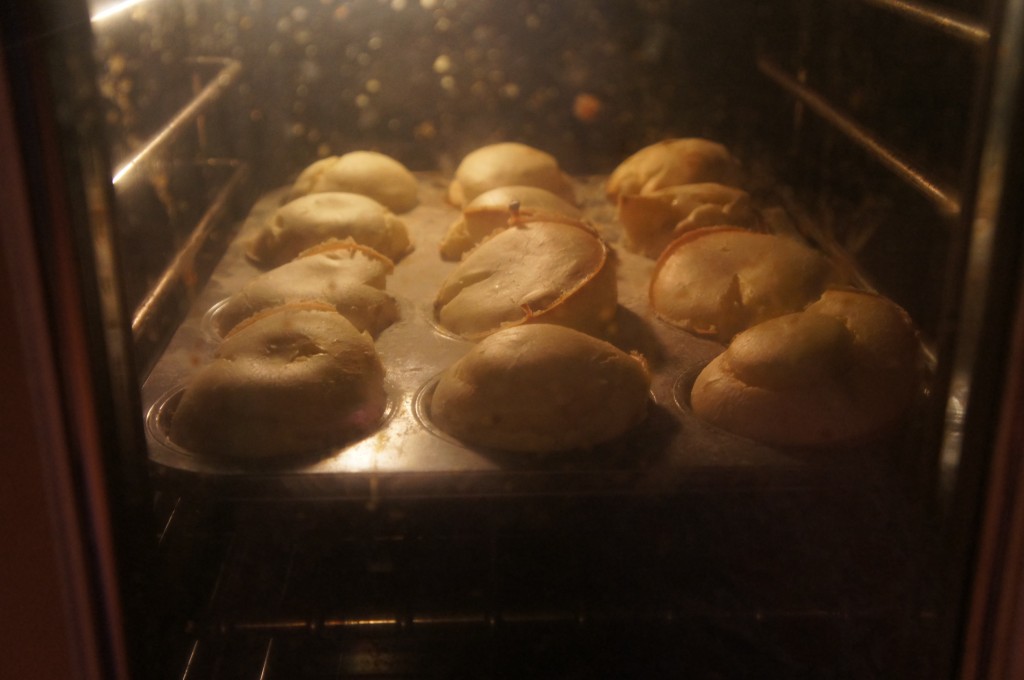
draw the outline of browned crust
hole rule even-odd
[[[234,326],[231,330],[226,333],[223,339],[226,340],[231,337],[242,331],[246,328],[263,319],[279,313],[296,310],[323,311],[338,314],[337,310],[332,305],[317,301],[308,300],[302,301],[292,302],[262,310],[248,317]]]
[[[648,300],[652,302],[652,309],[658,318],[673,326],[680,326],[677,323],[661,314],[653,305],[653,288],[659,274],[665,263],[677,249],[703,237],[721,233],[734,232],[757,233],[745,228],[728,225],[705,227],[686,232],[669,244],[664,250],[656,262],[648,286]],[[693,329],[693,333],[704,336],[717,336],[717,329]]]
[[[554,223],[574,227],[592,236],[600,247],[600,261],[592,273],[583,279],[573,288],[565,292],[544,309],[537,311],[524,306],[524,317],[520,320],[508,322],[495,329],[479,333],[461,335],[468,340],[477,341],[501,330],[529,323],[536,323],[546,320],[567,304],[582,297],[590,283],[608,270],[612,276],[611,284],[615,284],[614,269],[606,267],[612,258],[612,253],[605,242],[597,234],[593,227],[580,221],[558,215],[556,219],[546,220],[523,219],[510,224],[510,228],[517,226],[527,227],[539,224]],[[496,235],[491,235],[485,242]]]
[[[299,253],[293,261],[309,256],[341,250],[357,251],[381,262],[386,265],[388,273],[392,273],[394,269],[394,264],[392,260],[378,251],[370,247],[357,243],[351,239],[329,239],[329,240],[309,248]]]

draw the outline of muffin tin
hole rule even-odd
[[[280,203],[286,187],[261,196],[143,387],[149,457],[158,479],[216,486],[221,493],[264,496],[483,495],[611,493],[668,490],[683,485],[792,484],[802,480],[820,484],[824,475],[844,484],[852,470],[871,470],[886,446],[854,451],[781,451],[723,432],[698,420],[689,410],[687,388],[702,367],[724,349],[720,344],[693,336],[655,318],[646,293],[655,262],[620,248],[621,230],[603,193],[604,177],[576,178],[575,185],[585,216],[613,248],[617,259],[619,302],[614,335],[608,339],[625,351],[639,351],[647,358],[652,372],[650,415],[646,421],[623,437],[586,451],[533,454],[483,450],[464,446],[439,430],[430,422],[429,395],[440,373],[473,345],[436,327],[432,307],[434,295],[455,264],[441,260],[437,245],[459,212],[443,200],[447,182],[441,175],[420,173],[420,206],[399,216],[407,225],[415,249],[396,263],[386,290],[398,300],[401,319],[374,340],[385,369],[390,406],[378,427],[359,440],[305,457],[251,465],[244,461],[203,457],[188,452],[167,439],[166,429],[178,396],[192,373],[211,358],[219,341],[211,320],[224,299],[261,271],[245,258],[245,246]]]

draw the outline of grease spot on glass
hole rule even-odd
[[[452,64],[450,57],[447,55],[440,55],[435,60],[433,64],[433,70],[440,75],[450,71]]]

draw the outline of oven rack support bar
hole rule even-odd
[[[206,162],[211,165],[224,165],[233,168],[231,176],[220,190],[193,230],[188,239],[146,297],[136,309],[132,322],[132,331],[137,347],[149,330],[159,323],[159,314],[169,297],[174,295],[176,288],[196,276],[194,266],[196,256],[210,239],[231,198],[248,175],[248,167],[244,162],[236,160],[212,160]]]
[[[990,31],[985,25],[966,16],[927,4],[908,0],[860,0],[865,4],[898,14],[911,21],[927,27],[936,29],[944,33],[977,46],[983,46],[991,40]]]
[[[236,59],[215,57],[198,57],[188,60],[192,63],[199,65],[220,65],[220,69],[210,82],[159,131],[149,139],[135,155],[116,169],[111,181],[116,185],[132,174],[153,152],[172,140],[189,124],[222,95],[224,91],[237,80],[242,70],[242,64]]]
[[[888,147],[871,132],[834,106],[823,96],[791,75],[769,58],[760,55],[757,60],[757,69],[776,84],[862,148],[931,201],[945,214],[951,217],[959,215],[961,208],[960,198],[955,191],[940,185]]]
[[[355,631],[385,635],[410,634],[420,631],[460,628],[484,630],[513,629],[524,626],[563,626],[581,629],[592,627],[624,625],[632,626],[671,627],[686,621],[706,621],[724,625],[731,622],[816,621],[846,621],[854,619],[885,619],[896,615],[896,609],[883,606],[875,606],[851,609],[805,608],[735,612],[704,609],[690,611],[671,606],[647,609],[620,609],[592,611],[582,606],[577,609],[547,609],[500,612],[423,612],[405,615],[387,614],[365,617],[328,616],[303,618],[302,616],[243,620],[219,620],[204,622],[193,622],[191,628],[206,639],[224,638],[241,634],[281,635],[298,634],[342,634]],[[916,615],[923,619],[933,616],[932,612],[921,610]]]

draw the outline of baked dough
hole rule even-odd
[[[802,309],[816,298],[831,284],[840,282],[837,271],[823,254],[789,237],[757,233],[734,227],[709,227],[688,232],[670,244],[656,263],[650,288],[650,301],[657,315],[666,321],[697,334],[711,336],[725,343],[740,331],[771,318]]]
[[[804,311],[777,317],[738,334],[727,350],[712,361],[699,375],[690,393],[692,408],[699,417],[737,434],[774,445],[813,447],[854,443],[881,434],[893,426],[908,409],[920,386],[920,347],[909,316],[894,303],[881,296],[860,291],[830,290]]]
[[[226,299],[213,317],[215,329],[223,337],[238,323],[260,311],[292,302],[315,301],[327,303],[344,316],[360,331],[367,331],[376,336],[399,317],[396,301],[384,291],[387,276],[394,269],[391,261],[375,251],[350,241],[330,241],[304,252],[296,259],[262,274],[251,280],[240,290]]]
[[[385,207],[369,197],[351,193],[328,192],[311,194],[292,201],[277,209],[250,244],[247,256],[257,264],[265,268],[277,266],[294,259],[299,253],[330,239],[351,239],[358,243],[372,248],[393,261],[398,261],[411,247],[406,225]]]
[[[557,160],[549,154],[521,143],[506,142],[481,147],[467,154],[460,163],[448,191],[448,201],[458,207],[462,207],[482,193],[491,189],[507,186],[531,186],[544,189],[575,205],[576,201],[570,180],[560,169]]]
[[[754,228],[758,225],[758,216],[747,193],[741,189],[716,183],[698,183],[663,188],[647,194],[623,195],[619,197],[617,218],[623,225],[626,235],[624,244],[627,249],[652,258],[657,258],[670,242],[684,233],[700,227],[727,225]]]
[[[387,403],[383,382],[384,372],[370,337],[326,305],[304,303],[269,309],[236,326],[219,347],[213,361],[199,370],[188,384],[171,419],[169,439],[193,453],[208,456],[244,459],[265,459],[322,452],[365,434],[379,423]]]
[[[501,328],[533,322],[554,323],[597,334],[605,332],[614,320],[617,307],[617,287],[614,262],[606,245],[586,225],[571,221],[540,220],[519,222],[489,238],[467,254],[443,283],[434,303],[436,319],[443,328],[468,339],[479,339]]]
[[[340,156],[333,156],[318,160],[301,172],[289,193],[288,200],[315,193],[332,192],[356,193],[372,198],[395,213],[404,213],[418,206],[418,183],[414,175],[401,163],[386,155],[370,151],[354,151]]]
[[[537,452],[589,448],[627,432],[646,417],[650,380],[645,362],[640,356],[627,354],[608,343],[565,327],[543,324],[507,328],[488,337],[442,374],[430,401],[430,416],[439,428],[468,445],[514,451]]]
[[[616,202],[621,195],[644,194],[671,186],[711,182],[734,186],[742,186],[742,167],[723,145],[700,138],[667,139],[665,140],[643,148],[627,158],[611,174],[606,184],[606,193],[610,201]]]
[[[443,259],[456,260],[490,234],[508,227],[512,218],[538,219],[548,217],[560,217],[580,220],[581,211],[573,205],[544,189],[527,186],[510,186],[489,190],[476,197],[463,208],[462,214],[449,228],[440,245],[440,252]]]

